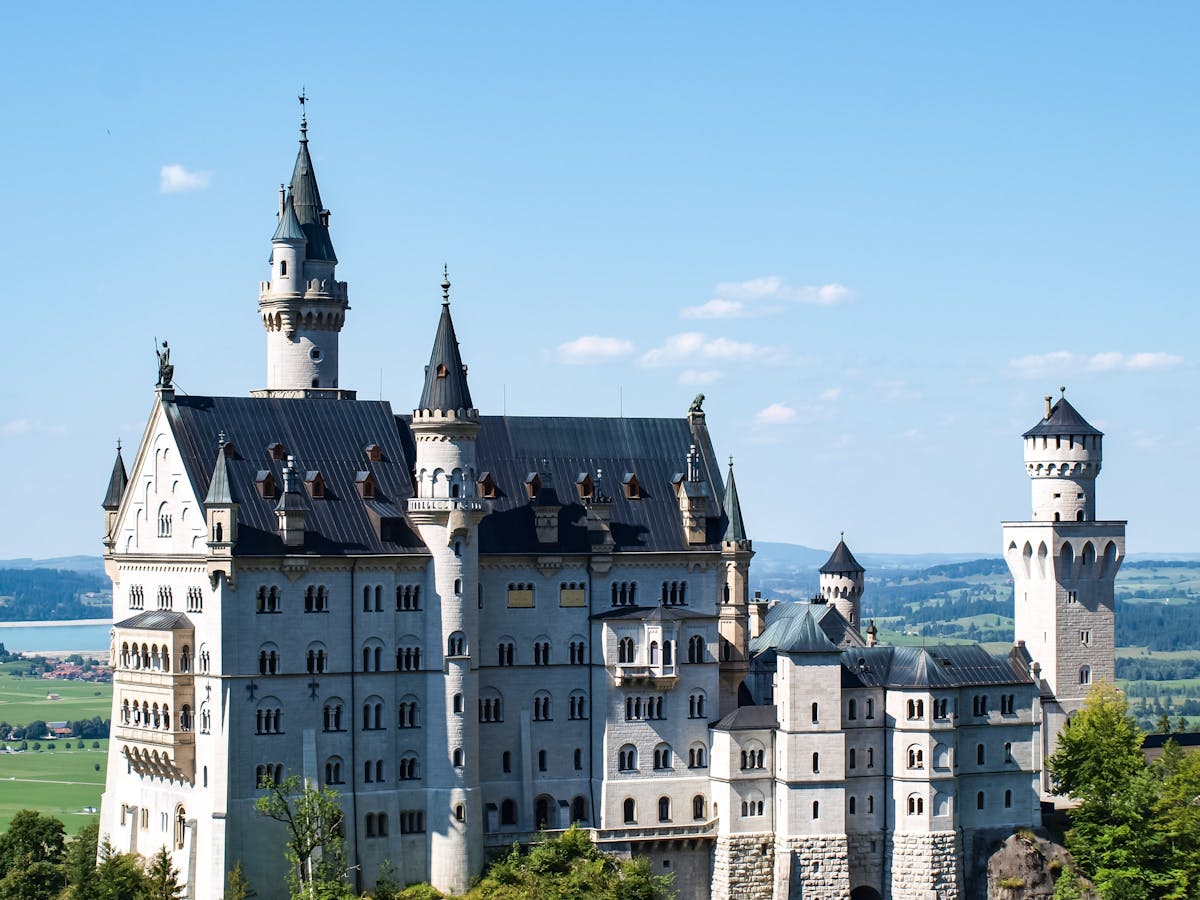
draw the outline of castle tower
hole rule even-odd
[[[253,392],[255,396],[295,397],[318,396],[326,397],[353,396],[352,392],[339,391],[338,340],[349,307],[347,285],[335,279],[336,258],[329,232],[329,210],[323,207],[308,147],[306,118],[302,114],[300,146],[290,184],[281,188],[277,227],[272,237],[271,280],[261,282],[258,307],[267,336],[267,389]]]
[[[727,522],[721,544],[724,579],[718,622],[721,652],[720,667],[720,680],[721,686],[719,716],[723,716],[737,708],[739,689],[749,670],[748,635],[749,626],[748,607],[748,578],[750,561],[754,554],[751,541],[747,535],[741,511],[734,475],[732,457],[730,457],[723,507]]]
[[[857,633],[860,629],[861,599],[865,582],[863,568],[854,557],[845,543],[844,533],[828,561],[819,570],[819,592],[821,597],[836,608]]]
[[[480,429],[479,412],[473,406],[449,308],[449,275],[444,279],[441,315],[418,408],[413,411],[412,429],[416,444],[416,496],[408,502],[409,516],[431,554],[433,599],[428,622],[425,646],[442,648],[443,690],[432,690],[428,698],[426,772],[430,881],[441,890],[457,894],[467,892],[471,878],[482,869],[483,807],[479,784],[478,697],[478,525],[486,506],[477,496],[476,438]]]
[[[105,534],[103,541],[107,553],[111,551],[115,543],[114,529],[123,495],[128,482],[128,478],[122,456],[120,443],[118,440],[116,457],[102,506],[105,512]]]
[[[1087,422],[1065,398],[1065,393],[1054,405],[1047,396],[1044,418],[1023,435],[1026,470],[1032,481],[1032,520],[1003,523],[1005,558],[1014,580],[1015,636],[1037,668],[1052,699],[1043,700],[1045,754],[1053,753],[1065,717],[1080,708],[1093,682],[1115,679],[1114,580],[1125,554],[1125,521],[1096,520],[1095,480],[1102,465],[1102,433]]]

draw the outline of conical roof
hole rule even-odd
[[[467,380],[466,368],[462,362],[449,306],[449,280],[442,282],[444,296],[440,318],[430,359],[425,372],[425,381],[418,409],[445,412],[461,409],[468,410],[473,408]]]
[[[118,509],[128,480],[119,444],[117,452],[102,508],[106,510],[114,511]]]
[[[865,572],[864,568],[859,564],[850,551],[842,538],[828,560],[819,570],[821,574],[828,574]]]
[[[1022,437],[1068,435],[1100,435],[1104,434],[1086,421],[1082,416],[1066,399],[1064,394],[1052,407],[1049,415],[1025,433]]]
[[[283,213],[279,218],[279,222],[272,238],[272,242],[281,241],[306,241],[307,237],[297,217],[292,196],[290,194],[285,201]]]
[[[296,217],[308,242],[307,258],[337,263],[328,228],[321,219],[324,211],[308,147],[307,126],[303,124],[300,145],[289,189],[289,193],[294,203]]]
[[[221,440],[219,447],[217,457],[205,502],[208,506],[234,503],[226,462],[225,441]]]
[[[724,509],[727,520],[727,526],[723,537],[723,541],[740,542],[748,540],[741,511],[734,475],[731,456],[727,479],[724,500]]]

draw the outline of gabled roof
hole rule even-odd
[[[473,407],[467,380],[466,368],[462,361],[447,298],[443,302],[438,326],[429,362],[425,371],[425,382],[417,409],[447,412],[461,409],[470,411]],[[448,292],[448,281],[442,285]]]
[[[323,207],[308,147],[307,127],[303,124],[300,145],[289,189],[289,194],[294,204],[296,217],[307,240],[307,259],[323,260],[336,263],[337,261],[327,226],[322,221]]]
[[[696,611],[685,607],[656,605],[654,606],[618,606],[595,614],[590,618],[598,620],[633,620],[652,623],[675,622],[702,619],[714,619],[715,615]]]
[[[751,730],[775,730],[779,725],[776,705],[748,705],[739,707],[722,718],[712,727],[717,730],[726,731]]]
[[[1049,415],[1025,433],[1022,437],[1068,435],[1102,435],[1103,433],[1087,422],[1063,395],[1053,406]]]
[[[731,456],[728,471],[724,501],[724,511],[727,524],[723,537],[723,541],[740,542],[748,540],[745,528],[736,487]]]
[[[307,236],[301,226],[296,214],[292,196],[288,195],[284,205],[284,209],[272,238],[272,242],[281,241],[307,241]]]
[[[220,440],[217,456],[205,501],[205,505],[216,505],[231,504],[235,502],[233,498],[228,476],[226,458],[226,446],[224,440]]]
[[[114,511],[119,508],[128,479],[119,445],[117,451],[105,496],[102,505],[102,509]]]
[[[979,645],[935,645],[927,647],[880,646],[849,649],[842,653],[843,687],[881,686],[900,689],[933,689],[972,686],[1032,684],[1033,678],[1008,656],[998,657],[990,654]]]
[[[842,538],[828,560],[818,571],[824,574],[860,573],[866,570],[859,564]]]
[[[757,656],[768,652],[777,653],[836,653],[847,643],[860,644],[861,641],[835,607],[822,603],[783,602],[769,609],[764,631],[750,642],[751,656]]]

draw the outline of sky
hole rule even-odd
[[[438,317],[443,263],[449,265],[455,321],[476,404],[485,415],[682,416],[700,391],[718,454],[733,455],[748,529],[753,539],[831,548],[841,531],[858,552],[1000,552],[1000,522],[1031,515],[1020,438],[1058,387],[1106,436],[1097,515],[1127,520],[1130,553],[1200,551],[1200,489],[1190,469],[1200,431],[1197,391],[1198,87],[1196,5],[1038,4],[219,4],[23,5],[6,12],[0,100],[7,377],[0,389],[0,463],[7,474],[0,528],[0,558],[101,553],[102,501],[117,439],[135,448],[154,400],[154,338],[170,341],[180,391],[237,396],[264,385],[266,339],[255,307],[275,225],[278,184],[289,179],[297,148],[300,88],[308,92],[310,147],[352,307],[341,340],[341,384],[407,412],[415,405]]]

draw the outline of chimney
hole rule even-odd
[[[765,620],[768,609],[768,603],[762,599],[761,592],[756,591],[754,598],[749,608],[750,617],[749,615],[750,638],[755,639],[759,637],[765,628]]]
[[[612,498],[605,487],[602,469],[597,468],[594,481],[592,499],[585,504],[589,544],[597,550],[609,550],[615,545],[611,532]]]
[[[1052,413],[1052,395],[1044,395],[1045,407],[1045,412],[1044,419],[1048,420]]]
[[[279,534],[286,547],[302,547],[304,543],[305,531],[306,504],[296,484],[296,474],[294,466],[294,457],[289,455],[283,471],[283,491],[275,508]]]

